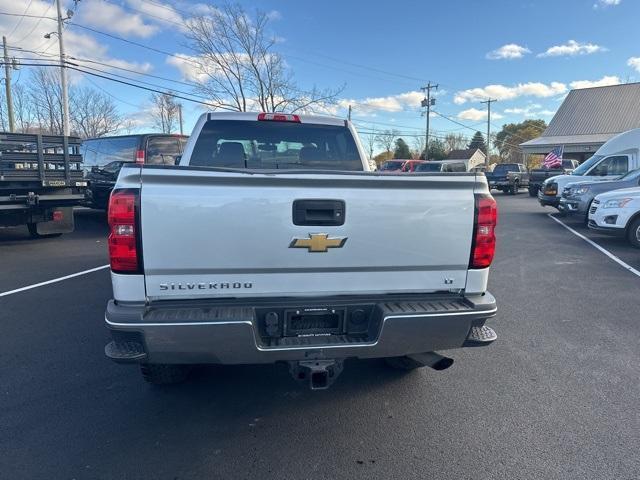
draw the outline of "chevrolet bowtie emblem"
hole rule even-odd
[[[309,234],[309,238],[294,238],[288,248],[307,248],[309,252],[327,252],[329,248],[341,248],[345,243],[348,237],[335,237],[329,238],[328,234]]]

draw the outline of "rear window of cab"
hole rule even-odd
[[[337,125],[308,124],[296,122],[225,120],[209,120],[204,125],[195,143],[189,166],[243,169],[313,169],[359,171],[364,169],[355,141],[347,126]]]

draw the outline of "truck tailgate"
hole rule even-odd
[[[240,173],[176,167],[168,168],[146,167],[141,169],[140,219],[146,292],[149,299],[338,295],[377,293],[446,291],[465,288],[471,246],[474,216],[474,187],[476,180],[474,174],[390,176],[365,173]],[[327,205],[316,200],[332,200],[344,205],[343,224],[326,225]],[[304,225],[294,225],[294,204],[310,209]]]

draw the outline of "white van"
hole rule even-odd
[[[545,180],[538,194],[538,198],[542,206],[552,206],[558,208],[564,188],[567,184],[585,181],[612,180],[640,167],[640,127],[620,134],[612,138],[599,148],[594,155],[579,166],[571,174],[554,176]]]

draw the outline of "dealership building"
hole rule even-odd
[[[570,91],[548,126],[540,137],[519,144],[525,155],[536,154],[545,155],[558,146],[564,146],[564,158],[577,160],[583,162],[608,140],[618,134],[631,129],[640,128],[640,83],[631,83],[618,85],[580,89]]]

